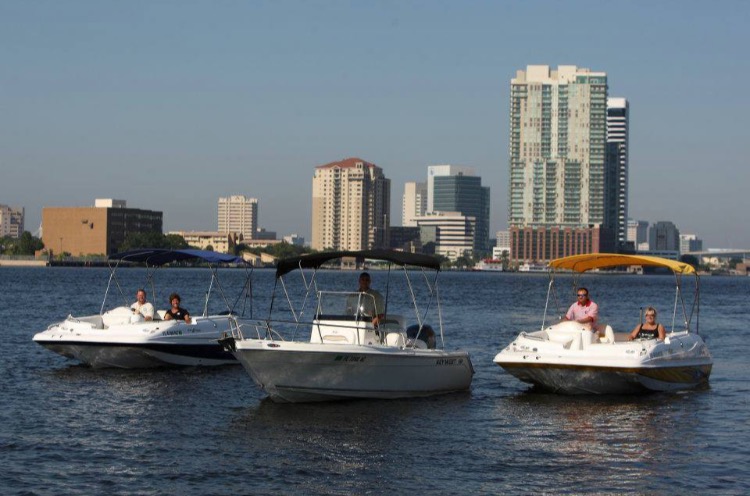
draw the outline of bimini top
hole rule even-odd
[[[679,274],[695,274],[695,269],[689,264],[659,257],[640,255],[629,255],[605,253],[593,253],[566,257],[553,260],[549,263],[550,268],[555,269],[566,269],[578,272],[583,272],[594,269],[621,266],[648,266],[665,267]]]
[[[144,248],[113,254],[108,257],[109,260],[116,260],[145,263],[150,266],[160,266],[171,262],[195,259],[200,259],[209,263],[216,264],[222,263],[229,264],[245,264],[245,260],[238,256],[211,251],[192,249],[180,249],[176,250],[153,248]]]
[[[294,270],[299,269],[311,268],[316,269],[328,261],[345,257],[352,257],[362,260],[366,259],[387,261],[401,266],[409,265],[433,269],[439,272],[440,268],[440,262],[438,258],[428,255],[410,253],[388,250],[366,250],[362,251],[341,251],[317,253],[282,259],[278,261],[277,265],[276,278],[280,277]]]

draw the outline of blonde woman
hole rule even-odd
[[[650,306],[646,308],[645,314],[646,322],[639,325],[634,328],[629,337],[629,340],[639,339],[640,338],[665,340],[666,332],[664,326],[656,321],[657,312],[654,307]]]

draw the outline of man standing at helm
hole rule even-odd
[[[370,275],[366,272],[360,274],[358,281],[359,286],[358,291],[360,293],[359,298],[362,313],[366,316],[372,317],[373,326],[377,327],[379,322],[384,316],[384,301],[382,295],[377,291],[370,287],[371,281]]]

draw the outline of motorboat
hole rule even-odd
[[[288,318],[274,319],[272,312],[249,333],[246,326],[234,329],[222,342],[241,363],[257,385],[275,402],[305,402],[365,398],[389,399],[427,396],[469,389],[474,371],[468,352],[446,349],[437,280],[440,267],[438,259],[432,256],[384,250],[326,252],[284,259],[277,263],[276,282],[271,300],[271,310],[278,294],[285,294]],[[366,261],[385,262],[388,269],[379,268],[378,273],[388,272],[383,317],[376,320],[367,309],[376,306],[367,292],[350,292],[327,289],[321,280],[321,270],[327,262],[342,265],[342,260],[360,265]],[[300,274],[303,289],[293,303],[285,281],[293,274]],[[416,289],[414,283],[417,278],[421,281]],[[410,312],[411,321],[403,312]]]
[[[498,259],[494,259],[488,258],[480,261],[475,264],[472,270],[477,271],[488,271],[499,272],[504,271],[503,261]]]
[[[45,330],[34,335],[33,341],[54,352],[95,368],[141,368],[171,366],[209,366],[237,364],[235,358],[217,343],[223,333],[242,325],[248,299],[251,299],[251,271],[241,257],[204,250],[188,249],[173,250],[165,249],[139,249],[111,255],[108,259],[110,272],[109,279],[99,314],[82,316],[69,315],[63,321],[52,324]],[[154,277],[156,269],[167,264],[185,261],[197,261],[209,267],[211,276],[202,314],[192,315],[189,323],[183,320],[164,320],[165,310],[156,310],[153,320],[147,321],[130,307],[117,277],[117,268],[135,263],[146,264],[146,287],[151,287],[151,294],[155,296]],[[245,273],[244,283],[236,299],[232,303],[218,280],[218,267],[227,265],[243,266]],[[108,297],[113,286],[118,288],[124,305],[108,308]],[[209,301],[216,293],[222,299],[224,311],[209,314]],[[249,311],[252,318],[252,300]]]
[[[518,266],[518,272],[544,273],[548,271],[548,266],[540,263],[531,263],[527,262]]]
[[[550,280],[541,330],[522,332],[494,358],[494,362],[522,381],[553,392],[568,394],[624,394],[654,391],[673,391],[699,387],[708,383],[713,363],[712,356],[698,331],[699,305],[699,276],[691,265],[677,261],[651,256],[600,253],[566,257],[550,261]],[[573,271],[573,286],[577,289],[579,276],[589,270],[614,268],[624,266],[660,267],[673,271],[676,283],[672,328],[668,329],[665,339],[642,339],[630,340],[630,332],[617,332],[609,325],[600,323],[595,326],[564,320],[546,325],[551,299],[557,300],[555,288],[555,271]],[[691,299],[684,296],[682,289],[682,276],[692,276],[695,290]]]

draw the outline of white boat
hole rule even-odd
[[[567,394],[622,394],[652,391],[670,391],[694,388],[708,383],[713,361],[710,352],[698,332],[699,300],[699,278],[692,266],[681,262],[655,257],[599,253],[566,257],[550,262],[551,272],[543,323],[540,330],[521,333],[494,358],[494,362],[522,381],[550,391]],[[678,326],[674,324],[663,341],[655,339],[629,340],[630,332],[616,332],[608,325],[600,324],[593,330],[587,325],[569,321],[563,321],[546,326],[547,310],[554,297],[555,270],[569,270],[579,274],[592,269],[634,265],[670,268],[676,280],[675,315],[681,310],[683,323]],[[681,284],[683,275],[694,276],[695,290],[692,302],[685,302]],[[577,276],[573,283],[577,288]]]
[[[110,256],[110,275],[99,315],[69,316],[62,321],[51,325],[45,330],[34,335],[33,341],[54,352],[92,367],[141,368],[167,366],[207,366],[237,364],[236,360],[218,344],[218,337],[243,323],[218,282],[217,267],[222,264],[244,265],[246,274],[245,282],[236,301],[244,304],[250,294],[250,272],[242,257],[201,250],[139,249]],[[208,264],[212,274],[202,314],[192,315],[189,323],[182,320],[163,320],[165,310],[157,310],[154,320],[146,321],[129,307],[116,276],[117,269],[123,261],[145,263],[147,268],[147,280],[154,296],[153,279],[155,269],[168,263],[184,260],[199,260]],[[214,287],[226,305],[226,311],[216,314],[208,314],[209,301]],[[105,310],[113,281],[119,290],[124,305]]]
[[[538,263],[531,263],[527,262],[518,266],[518,272],[532,272],[539,273],[543,272],[547,273],[548,269],[547,265]]]
[[[473,268],[474,271],[504,271],[502,260],[494,259],[485,259],[476,263]]]
[[[255,336],[248,335],[245,328],[236,330],[222,342],[239,360],[257,385],[266,391],[272,400],[279,402],[298,402],[366,398],[388,399],[425,396],[467,390],[470,386],[474,371],[468,352],[445,350],[437,282],[440,262],[435,257],[382,250],[369,251],[321,253],[281,260],[277,265],[276,282],[271,308],[276,297],[277,288],[282,287],[293,319],[286,321],[269,319],[259,324]],[[387,288],[401,287],[411,298],[396,298],[386,290],[384,317],[376,328],[373,324],[373,317],[366,313],[368,293],[319,290],[319,269],[326,263],[344,257],[385,261],[389,263]],[[293,305],[286,288],[285,277],[291,272],[301,274],[305,292],[301,305]],[[412,312],[413,325],[406,325],[404,316],[391,311],[394,307]],[[423,284],[417,290],[413,286],[409,271],[419,273]],[[305,321],[305,302],[316,299],[311,318]],[[291,337],[284,338],[283,324],[291,325]],[[391,271],[393,264],[403,269]],[[434,270],[434,278],[427,277]]]

